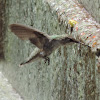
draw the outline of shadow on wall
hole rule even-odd
[[[2,24],[4,23],[1,23],[3,21],[0,20],[0,61],[2,59],[4,59],[3,46],[3,38],[2,33],[4,32],[1,32],[2,31],[2,27],[3,25]],[[0,18],[1,19],[1,15]]]
[[[3,37],[5,32],[4,29],[5,31],[4,26],[6,25],[4,25],[5,13],[4,15],[5,11],[5,1],[6,0],[0,2],[0,60],[3,59],[4,59],[3,46],[4,45],[3,42]]]

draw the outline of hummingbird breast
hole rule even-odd
[[[46,56],[48,56],[57,48],[59,43],[58,42],[58,41],[53,39],[53,40],[50,41],[45,43],[45,44],[43,48],[43,49],[45,52]]]

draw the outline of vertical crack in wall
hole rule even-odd
[[[5,21],[4,23],[5,19],[5,8],[6,10],[5,5],[5,0],[0,0],[0,59],[3,59],[4,57],[4,53],[3,49],[4,45],[3,42],[5,30]]]

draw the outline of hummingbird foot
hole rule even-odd
[[[43,58],[45,59],[45,63],[49,62],[48,63],[49,66],[50,64],[50,58],[48,57]]]

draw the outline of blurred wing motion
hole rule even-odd
[[[17,36],[21,39],[24,40],[30,40],[31,42],[32,43],[39,48],[42,49],[44,44],[48,41],[49,41],[49,36],[44,34],[45,33],[40,32],[37,30],[30,27],[24,26],[26,25],[16,24],[11,24],[10,27],[11,31]]]
[[[32,62],[33,62],[38,59],[40,58],[40,49],[36,47],[34,50],[27,59],[20,64],[19,67],[23,67],[21,66],[29,63]]]

